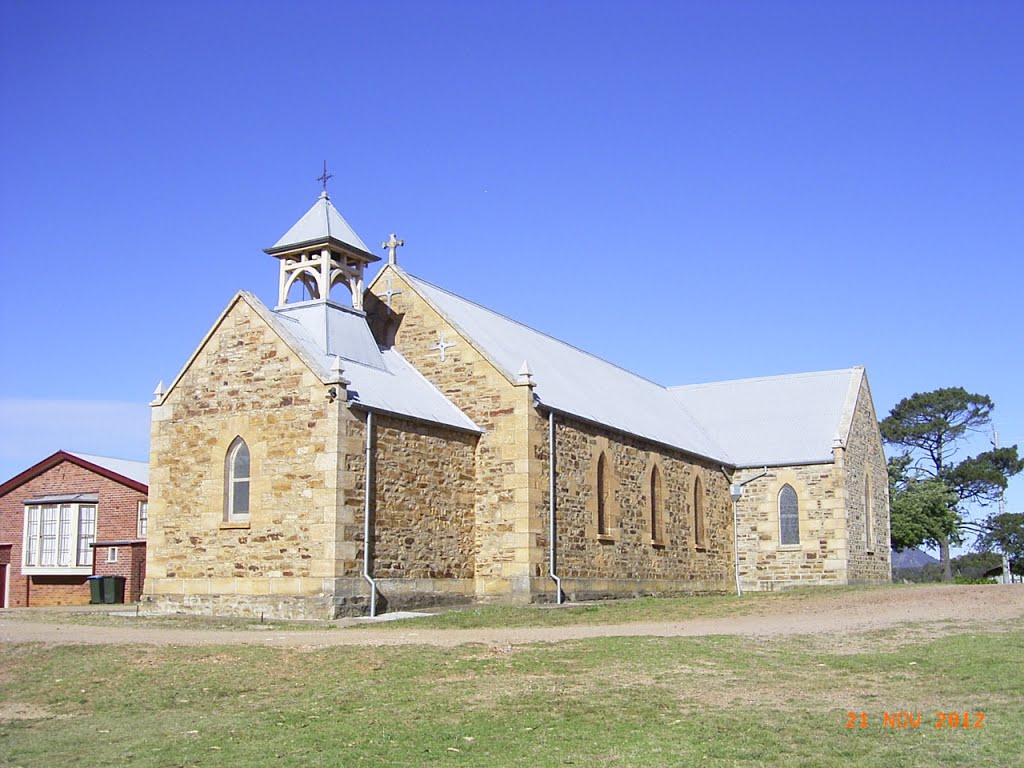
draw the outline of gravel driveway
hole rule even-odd
[[[765,602],[755,613],[736,617],[664,622],[550,627],[469,629],[419,629],[413,620],[400,626],[300,631],[262,631],[136,627],[130,625],[95,626],[67,623],[19,620],[19,610],[0,612],[0,642],[7,643],[182,645],[258,645],[309,649],[345,645],[426,645],[446,647],[475,643],[504,646],[615,636],[649,636],[672,637],[718,635],[769,636],[796,635],[844,635],[895,628],[902,625],[947,623],[983,627],[1024,619],[1024,584],[981,586],[931,586],[909,589],[884,589],[814,595],[798,602]]]

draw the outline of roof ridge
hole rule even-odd
[[[859,369],[863,371],[863,366],[852,366],[847,368],[834,369],[762,376],[720,380],[707,382],[677,385],[672,385],[665,388],[672,392],[684,389],[692,389],[744,382],[756,382],[789,379],[807,378],[842,373],[851,373]]]
[[[406,277],[431,287],[474,306],[484,311],[508,321],[539,335],[543,336],[562,345],[617,369],[637,379],[666,391],[670,389],[664,385],[643,376],[618,364],[543,331],[537,329],[525,323],[437,285],[406,271],[402,270]]]

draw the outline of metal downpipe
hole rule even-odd
[[[373,466],[372,445],[374,430],[374,415],[372,411],[367,411],[365,458],[364,519],[363,535],[364,541],[363,578],[370,586],[370,617],[376,617],[377,589],[376,583],[370,574],[372,541],[371,528],[371,499],[373,483]]]
[[[563,593],[560,579],[556,572],[556,501],[555,470],[556,466],[555,445],[555,430],[554,413],[549,410],[549,576],[556,583],[557,605],[563,604]]]

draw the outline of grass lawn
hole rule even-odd
[[[43,646],[32,644],[0,645],[0,766],[232,766],[614,766],[990,766],[1002,768],[1024,765],[1024,625],[1013,621],[994,631],[931,637],[910,627],[891,634],[859,635],[849,642],[826,638],[612,638],[514,648],[345,647],[310,650],[240,647]],[[984,712],[984,728],[936,728],[936,712]],[[921,713],[920,727],[884,728],[885,713]],[[865,713],[867,728],[847,728],[850,713]]]

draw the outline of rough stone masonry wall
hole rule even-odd
[[[243,299],[235,302],[162,404],[152,410],[149,550],[145,591],[148,600],[164,609],[246,615],[264,612],[283,617],[329,616],[334,577],[357,572],[355,542],[338,542],[339,521],[335,513],[352,477],[339,471],[339,453],[359,446],[358,425],[339,425],[343,412],[352,421],[341,400],[329,403],[322,384]],[[245,439],[251,454],[250,520],[230,523],[225,518],[225,456],[236,435]]]
[[[746,484],[738,506],[739,530],[738,541],[740,578],[744,590],[768,591],[796,585],[846,584],[848,580],[846,515],[842,464],[832,463],[769,468],[767,475]],[[799,526],[799,545],[780,546],[778,496],[785,484],[792,486],[798,496]],[[760,469],[737,470],[734,480],[740,482],[760,474]]]
[[[720,591],[733,588],[732,508],[728,481],[718,465],[586,423],[556,417],[556,563],[564,590],[575,599]],[[596,462],[602,450],[608,459],[609,509],[610,529],[607,536],[598,536],[596,513]],[[652,535],[651,502],[651,471],[657,465],[663,481],[662,530]],[[703,548],[697,548],[694,535],[694,481],[701,478],[706,534]],[[537,515],[544,520],[539,539],[547,555],[548,492],[545,485]],[[535,445],[535,455],[547,481],[548,443],[546,437]],[[554,584],[545,577],[540,580],[538,591],[554,597]],[[547,560],[545,556],[543,573],[547,574]]]
[[[9,607],[88,604],[90,596],[86,579],[89,574],[61,576],[22,575],[25,511],[24,500],[47,495],[86,493],[98,494],[97,515],[97,540],[137,539],[138,503],[147,499],[145,494],[68,461],[63,462],[19,486],[0,499],[0,543],[10,543],[11,563],[9,571]]]
[[[423,424],[390,416],[376,415],[375,420],[372,574],[389,608],[468,600],[474,595],[474,521],[475,487],[474,460],[476,436],[438,426]],[[356,516],[361,526],[362,513]]]
[[[866,377],[861,384],[844,455],[848,541],[848,578],[851,583],[891,581],[891,553],[887,466],[880,433]],[[865,494],[866,477],[869,483],[872,527],[870,543],[866,533]]]
[[[475,453],[476,479],[474,507],[474,574],[477,599],[492,597],[526,602],[531,599],[531,577],[538,569],[542,554],[537,545],[535,520],[531,520],[530,453],[529,417],[533,409],[530,388],[515,386],[411,288],[399,271],[387,267],[375,281],[365,305],[376,335],[384,341],[393,341],[394,347],[422,374],[485,431],[478,440]],[[444,362],[433,348],[443,330],[446,340],[456,345],[447,349]],[[392,297],[392,310],[388,310],[382,298],[388,276],[392,279],[392,290],[402,292]]]

